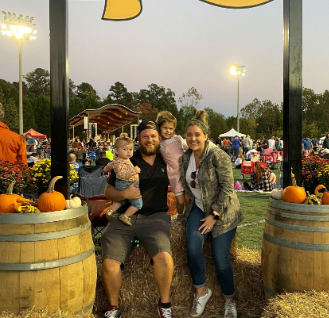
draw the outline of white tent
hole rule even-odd
[[[219,135],[219,137],[236,137],[234,136],[243,137],[247,135],[243,134],[242,134],[238,132],[234,129],[232,128],[231,130],[223,134]]]

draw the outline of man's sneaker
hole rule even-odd
[[[199,298],[196,293],[195,295],[194,293],[194,298],[192,308],[190,314],[191,317],[199,317],[203,312],[205,308],[206,304],[210,298],[212,294],[212,292],[208,287],[206,290],[206,294],[203,296]]]
[[[111,310],[107,310],[109,311],[105,312],[104,317],[109,318],[121,318],[121,313],[119,309],[113,309]]]
[[[237,314],[236,305],[234,301],[233,300],[229,300],[229,301],[225,303],[225,307],[224,318],[237,318]]]
[[[158,311],[160,318],[173,318],[172,309],[172,307],[167,308],[161,307],[161,305],[159,301],[158,307]]]

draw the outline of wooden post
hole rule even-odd
[[[50,88],[51,110],[51,137],[52,145],[51,168],[51,173],[52,177],[57,176],[63,176],[63,178],[56,183],[56,190],[61,192],[68,199],[70,190],[69,175],[68,150],[69,128],[69,90],[68,67],[68,0],[49,0],[49,13],[50,35]]]
[[[283,177],[283,186],[286,187],[291,184],[291,167],[296,178],[297,185],[301,186],[301,161],[302,157],[301,153],[302,107],[302,0],[286,0],[283,2],[284,10],[284,50],[283,73],[283,129],[284,157],[283,168],[284,172]]]

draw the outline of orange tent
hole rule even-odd
[[[24,133],[23,134],[26,138],[26,136],[29,132],[33,138],[37,137],[42,139],[47,138],[47,135],[42,134],[31,128],[31,129]]]

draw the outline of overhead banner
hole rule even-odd
[[[199,0],[206,3],[223,7],[228,8],[249,8],[261,5],[272,1],[274,0]]]
[[[142,10],[142,0],[106,0],[103,14],[102,19],[105,20],[115,20],[113,21],[129,20],[135,18],[141,14]]]
[[[106,0],[102,18],[104,20],[120,21],[125,20],[130,20],[135,18],[141,14],[142,10],[142,0]],[[206,3],[218,6],[229,8],[248,8],[253,7],[267,3],[274,0],[198,0]]]

